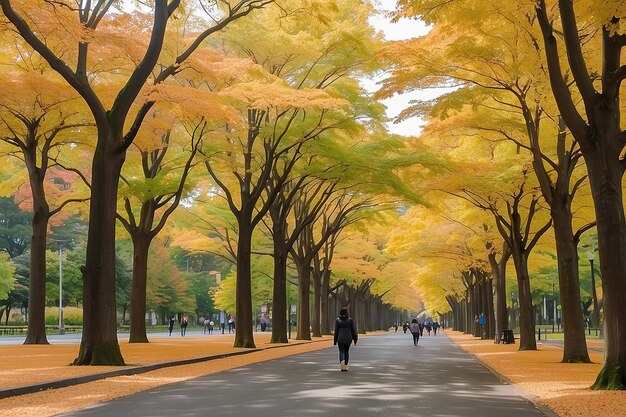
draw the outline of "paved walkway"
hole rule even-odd
[[[327,349],[252,365],[144,392],[70,414],[74,416],[168,416],[246,416],[265,417],[288,416],[381,416],[388,417],[441,416],[519,417],[544,416],[529,401],[517,395],[511,386],[503,384],[485,368],[456,346],[444,335],[420,338],[420,347],[414,348],[410,335],[399,332],[380,336],[364,337],[357,346],[351,348],[350,372],[340,372],[337,363],[338,357],[336,349]]]

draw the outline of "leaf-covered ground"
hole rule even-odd
[[[545,345],[538,343],[538,351],[518,351],[518,345],[505,345],[495,344],[490,340],[480,340],[468,335],[455,332],[447,333],[460,347],[474,355],[487,365],[520,387],[520,391],[530,397],[534,402],[546,405],[561,417],[581,416],[590,417],[609,417],[626,416],[626,391],[593,391],[589,389],[601,369],[602,354],[595,351],[589,351],[593,364],[573,364],[561,363],[562,349],[558,347]],[[590,348],[601,348],[601,342],[588,342]]]

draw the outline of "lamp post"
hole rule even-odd
[[[594,258],[594,253],[589,251],[588,258],[590,263],[591,273],[591,286],[593,305],[592,321],[592,325],[600,327],[599,318],[599,313],[597,297],[595,281],[595,274],[593,266]]]
[[[515,293],[512,292],[511,295],[511,328],[514,329],[516,328],[515,306]]]
[[[555,287],[555,283],[552,283],[552,288],[553,308],[553,315],[552,332],[555,333],[555,328],[557,309],[556,304]]]
[[[221,273],[217,271],[209,271],[209,275],[211,276],[215,276],[215,281],[218,286],[221,282]],[[222,326],[223,321],[221,321],[225,318],[225,314],[222,314],[222,312],[220,309],[219,318],[220,327],[222,330],[222,335],[224,332],[224,327],[226,326]]]
[[[63,257],[62,248],[62,244],[63,243],[59,242],[59,329],[58,329],[60,336],[65,334],[64,322],[63,311],[63,305],[62,282],[62,255]]]

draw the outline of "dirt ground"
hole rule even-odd
[[[562,350],[553,346],[539,345],[539,351],[517,352],[518,345],[498,345],[456,332],[447,332],[448,336],[463,349],[474,355],[490,367],[516,384],[523,393],[546,405],[560,416],[611,417],[626,416],[626,392],[593,391],[589,389],[601,367],[601,354],[591,352],[593,364],[564,364],[560,362]],[[74,386],[0,400],[0,416],[15,417],[44,417],[51,416],[152,388],[263,361],[324,348],[332,345],[332,339],[327,338],[308,343],[260,351],[245,355],[162,369],[133,376],[121,376]],[[0,371],[0,389],[111,370],[116,367],[80,367],[68,366],[77,354],[77,345],[23,346],[0,346],[3,362]],[[128,364],[147,364],[176,359],[190,358],[240,350],[232,347],[233,335],[215,335],[213,336],[179,337],[152,339],[150,345],[121,343],[122,352]],[[269,334],[254,335],[258,348],[269,347]]]

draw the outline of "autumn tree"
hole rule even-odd
[[[188,133],[179,127],[174,130],[169,126],[159,128],[145,123],[143,129],[148,130],[144,134],[145,140],[137,139],[139,163],[132,165],[141,167],[140,175],[136,175],[131,171],[122,175],[124,185],[120,188],[124,209],[119,211],[118,218],[131,237],[133,244],[133,274],[131,300],[131,322],[129,343],[148,343],[144,318],[146,309],[146,293],[148,254],[151,242],[165,226],[167,221],[185,195],[187,179],[194,164],[194,159],[208,124],[200,117],[194,126],[188,126]],[[188,145],[180,142],[176,136],[189,137]],[[134,211],[133,206],[139,206]]]
[[[424,85],[442,86],[455,81],[460,88],[436,100],[440,117],[448,117],[457,112],[465,112],[448,124],[474,125],[479,134],[496,133],[531,152],[533,170],[540,184],[540,189],[553,217],[557,246],[564,321],[567,328],[563,361],[570,362],[589,361],[584,336],[584,330],[580,308],[580,296],[576,246],[581,233],[593,224],[587,224],[577,231],[573,230],[572,200],[586,177],[576,173],[581,155],[576,141],[568,140],[566,133],[559,125],[552,98],[544,95],[545,86],[548,82],[541,69],[541,51],[532,22],[524,8],[515,4],[494,4],[486,2],[457,2],[441,5],[441,13],[430,13],[432,4],[406,1],[396,16],[422,16],[429,22],[435,23],[433,30],[423,38],[411,41],[409,46],[415,53],[398,56],[399,65],[397,71],[407,71],[412,77],[399,73],[387,83],[387,90],[409,85],[417,80]],[[419,112],[424,106],[419,104],[407,108],[403,117]],[[477,16],[485,13],[489,17],[479,20],[453,17],[460,16]],[[430,53],[434,44],[442,46],[434,56]],[[486,116],[470,119],[469,113],[482,113]],[[557,146],[546,146],[553,141]]]
[[[624,339],[626,333],[623,306],[626,281],[626,223],[624,219],[622,184],[625,169],[622,157],[626,133],[620,124],[622,105],[620,101],[620,87],[626,73],[626,67],[621,62],[622,49],[626,44],[626,38],[620,24],[624,17],[623,5],[618,1],[608,1],[601,4],[590,2],[581,2],[577,11],[572,1],[561,0],[554,2],[539,1],[534,3],[537,19],[541,28],[551,88],[564,121],[579,144],[587,166],[596,215],[604,301],[606,340],[604,366],[593,386],[597,389],[624,389],[626,385],[626,351]],[[581,41],[582,30],[579,26],[581,19],[592,22],[593,30],[598,30],[602,40],[602,47],[594,52],[586,51]],[[567,58],[565,69],[573,78],[575,89],[582,98],[583,111],[577,107],[564,74],[556,31],[562,31],[564,48]],[[558,4],[558,14],[554,14],[551,4]]]
[[[158,84],[177,72],[181,65],[200,45],[207,37],[223,28],[233,21],[269,4],[273,0],[244,0],[232,2],[226,1],[205,8],[201,3],[197,10],[204,10],[208,15],[201,19],[204,28],[197,28],[175,53],[167,55],[172,61],[158,63],[163,48],[168,23],[181,6],[180,0],[156,0],[153,4],[153,20],[138,23],[141,32],[150,34],[148,39],[141,35],[141,50],[134,50],[125,64],[131,67],[125,74],[116,73],[118,85],[112,102],[106,102],[98,86],[99,78],[90,76],[97,74],[90,51],[108,51],[115,46],[114,42],[123,38],[125,43],[130,31],[122,29],[125,36],[98,36],[100,32],[117,32],[119,19],[128,22],[128,16],[116,10],[118,4],[112,1],[82,2],[76,7],[70,2],[16,2],[1,0],[0,5],[5,16],[17,30],[26,43],[42,56],[87,103],[97,128],[97,142],[92,163],[92,173],[89,235],[84,273],[84,330],[79,354],[74,363],[78,365],[119,365],[124,363],[119,347],[116,334],[114,265],[115,227],[118,184],[127,149],[133,142],[142,123],[155,102],[148,99],[132,112],[133,107],[146,83]],[[65,42],[53,42],[54,35]],[[48,22],[43,33],[41,22]],[[188,4],[189,10],[194,10],[195,4]],[[127,56],[128,51],[118,51]]]
[[[335,184],[327,184],[321,179],[314,179],[302,174],[302,176],[288,181],[277,194],[275,199],[268,212],[271,222],[267,229],[272,236],[273,248],[274,271],[273,300],[274,311],[271,343],[287,343],[287,320],[286,316],[288,307],[287,293],[287,276],[288,256],[296,241],[305,228],[314,221],[326,202],[330,197]],[[288,223],[291,217],[296,202],[310,199],[315,201],[314,207],[303,220],[289,228]],[[272,193],[278,182],[279,178],[273,175],[268,184],[268,192]]]
[[[86,133],[79,131],[90,123],[82,116],[81,109],[71,103],[77,99],[70,91],[64,90],[64,85],[57,80],[51,80],[36,67],[10,74],[10,78],[5,78],[2,82],[7,84],[4,95],[0,101],[1,125],[0,141],[4,144],[4,153],[15,158],[25,166],[28,180],[28,195],[22,204],[32,212],[32,231],[30,245],[31,266],[30,267],[28,331],[24,344],[47,344],[45,325],[45,317],[46,245],[50,219],[61,211],[68,203],[87,201],[79,195],[81,191],[79,178],[73,174],[63,173],[63,163],[57,161],[64,152],[69,156],[71,143],[78,143],[77,135]],[[20,182],[24,177],[17,172],[9,182]],[[69,191],[70,184],[75,181],[74,192]]]
[[[380,106],[364,95],[355,77],[373,68],[370,58],[377,47],[378,39],[366,20],[372,11],[370,5],[352,1],[345,2],[327,1],[297,1],[284,10],[286,16],[280,16],[276,10],[267,9],[257,15],[257,19],[244,21],[240,30],[248,34],[257,34],[264,40],[253,45],[243,45],[233,32],[225,34],[226,39],[233,48],[242,52],[270,73],[285,81],[293,91],[289,108],[276,117],[275,124],[290,128],[279,132],[283,144],[317,142],[330,136],[338,142],[350,142],[348,132],[354,132],[359,126],[355,119],[367,117],[375,119],[381,115]],[[293,184],[303,181],[307,182],[320,174],[311,169],[305,170],[311,177],[306,180],[298,174],[291,176],[290,189],[282,193],[279,186],[292,168],[289,163],[279,163],[274,166],[268,199],[277,192],[280,200],[270,207],[274,244],[274,260],[276,264],[274,283],[274,313],[273,340],[286,341],[286,323],[280,311],[286,312],[285,277],[287,253],[303,227],[303,223],[287,230],[286,223],[295,195],[300,190]],[[326,94],[330,97],[345,98],[344,106],[325,109],[321,112],[305,108],[296,99],[312,100],[316,91],[319,98]],[[301,150],[306,156],[306,160],[312,159],[321,149],[310,149],[308,143]],[[263,91],[266,101],[272,97],[270,91]],[[267,26],[277,28],[267,35]]]

